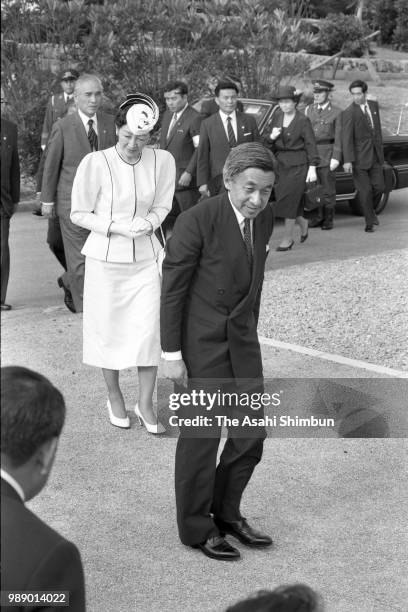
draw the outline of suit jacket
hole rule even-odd
[[[72,186],[76,171],[80,162],[91,150],[85,129],[78,112],[63,117],[54,124],[48,144],[42,183],[41,201],[46,203],[57,202],[57,212],[63,209],[70,212]],[[116,132],[113,116],[97,112],[98,147],[100,151],[116,144]]]
[[[327,106],[323,109],[319,110],[316,104],[311,104],[305,108],[305,114],[311,122],[316,140],[317,147],[320,160],[318,167],[326,167],[330,165],[330,160],[333,158],[340,162],[342,159],[342,142],[341,119],[341,109],[333,105],[329,102]]]
[[[192,181],[188,189],[196,188],[196,184],[195,180],[197,161],[197,148],[194,147],[193,141],[193,137],[199,135],[200,131],[201,118],[198,112],[188,105],[179,118],[168,140],[167,135],[171,120],[173,115],[170,111],[166,110],[163,116],[161,129],[160,142],[160,148],[169,151],[174,157],[176,164],[176,190],[184,190],[187,188],[178,186],[178,181],[183,172],[187,171],[192,177]]]
[[[14,211],[14,206],[19,202],[20,196],[20,169],[17,142],[17,126],[13,123],[5,119],[1,118],[1,215],[10,218]]]
[[[85,592],[83,570],[79,552],[75,545],[67,540],[43,522],[25,506],[16,492],[7,482],[1,478],[1,589],[6,591],[33,590],[45,591],[49,590],[62,591],[70,591],[70,612],[85,612]],[[2,610],[9,612],[17,610],[28,612],[38,609],[34,605],[22,608],[5,606]],[[57,612],[61,608],[44,604],[44,609]]]
[[[378,103],[374,101],[367,100],[373,121],[374,126],[374,130],[372,130],[360,106],[354,102],[342,112],[342,133],[343,163],[353,162],[357,168],[368,170],[377,160],[380,164],[384,163],[382,133]]]
[[[253,221],[254,262],[251,276],[242,234],[226,192],[202,202],[178,216],[171,238],[167,241],[163,272],[161,303],[161,335],[162,349],[169,352],[181,350],[190,378],[262,378],[262,363],[257,331],[257,323],[266,256],[273,225],[273,213],[269,204]]]
[[[224,163],[230,151],[230,146],[220,114],[221,113],[215,113],[201,123],[200,137],[200,141],[198,149],[197,172],[197,184],[200,186],[209,182],[213,178],[222,174]],[[241,144],[247,142],[259,141],[260,137],[255,119],[252,116],[236,111],[237,127],[237,144]]]
[[[69,107],[75,103],[72,97],[67,103],[63,92],[50,97],[47,104],[43,125],[41,137],[41,145],[46,146],[54,123],[60,118],[64,117],[67,114]]]

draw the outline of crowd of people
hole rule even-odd
[[[129,429],[130,422],[119,380],[120,370],[134,367],[138,369],[139,398],[132,398],[132,410],[151,435],[164,434],[165,426],[159,422],[153,400],[158,364],[162,357],[164,373],[178,392],[224,394],[230,398],[230,405],[216,404],[213,411],[219,418],[191,427],[192,403],[180,407],[175,467],[176,513],[180,542],[217,561],[237,561],[242,552],[230,543],[226,535],[253,549],[272,547],[272,538],[255,527],[241,514],[241,498],[257,464],[261,461],[266,430],[262,423],[263,409],[257,410],[257,427],[245,423],[249,408],[243,409],[239,397],[265,391],[257,326],[264,273],[275,215],[285,218],[284,235],[277,251],[288,251],[293,247],[295,224],[299,225],[302,243],[308,238],[308,221],[303,212],[306,184],[320,182],[324,194],[312,225],[333,229],[335,170],[341,162],[347,172],[352,172],[365,214],[367,233],[377,222],[374,210],[381,190],[381,133],[377,103],[366,101],[367,84],[357,81],[350,84],[353,103],[344,113],[333,107],[328,97],[333,84],[320,80],[314,82],[315,103],[302,113],[297,110],[299,95],[293,86],[283,86],[275,93],[280,108],[274,113],[270,133],[261,137],[254,117],[238,110],[239,85],[232,79],[219,80],[214,90],[213,113],[205,108],[206,118],[189,105],[187,85],[181,81],[170,82],[163,88],[167,109],[162,118],[159,148],[147,146],[160,116],[157,102],[144,93],[131,93],[120,104],[114,117],[100,111],[104,87],[98,76],[65,70],[61,76],[64,93],[49,100],[44,126],[43,154],[40,168],[42,215],[48,218],[48,244],[66,271],[57,279],[69,311],[83,314],[83,362],[101,369],[106,386],[108,419],[114,427]],[[1,443],[5,469],[4,479],[8,536],[4,561],[5,590],[14,590],[17,559],[29,543],[36,519],[24,507],[24,502],[42,489],[50,470],[64,419],[64,400],[45,378],[22,368],[4,368],[4,436]],[[77,589],[72,610],[85,610],[82,577],[77,549],[41,523],[47,548],[38,548],[25,569],[31,589]],[[2,119],[2,157],[7,161],[2,178],[1,218],[2,236],[2,311],[12,308],[6,303],[8,248],[8,223],[19,197],[17,139],[16,126]],[[317,599],[300,591],[267,593],[229,610],[319,610]],[[62,582],[54,578],[59,559],[36,574],[40,555],[52,555],[54,548],[71,560],[58,574]],[[26,521],[27,531],[18,550],[12,546],[21,521]],[[33,443],[16,434],[16,422],[25,426],[30,410],[33,416],[26,433]],[[217,462],[223,419],[227,417],[228,437]],[[274,188],[276,205],[269,205]],[[41,409],[44,401],[50,412]]]

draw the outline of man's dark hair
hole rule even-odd
[[[362,80],[356,80],[352,82],[351,82],[349,86],[349,91],[352,92],[350,91],[354,88],[360,87],[361,88],[363,93],[366,93],[368,89],[368,86],[366,82]]]
[[[65,420],[65,404],[63,396],[57,388],[44,376],[25,367],[13,366],[1,367],[1,452],[5,454],[16,467],[25,464],[43,443],[60,435]]]
[[[182,81],[169,81],[164,87],[164,92],[169,92],[174,90],[178,90],[175,92],[181,95],[187,95],[188,93],[188,87],[186,83]]]
[[[226,612],[318,612],[322,610],[321,597],[305,584],[296,584],[292,585],[279,587],[273,591],[260,591],[254,595],[234,605],[227,608]]]
[[[224,180],[232,180],[236,175],[240,174],[249,168],[257,168],[266,172],[277,172],[277,164],[276,159],[272,152],[260,143],[256,142],[244,143],[232,148],[224,164],[223,175]]]
[[[238,95],[239,91],[238,87],[233,81],[223,80],[219,81],[215,88],[214,93],[216,97],[219,97],[220,91],[223,90],[227,89],[231,89],[235,90]]]

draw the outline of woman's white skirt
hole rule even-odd
[[[103,368],[118,370],[134,366],[155,366],[159,364],[161,350],[160,345],[159,315],[160,311],[160,281],[156,260],[149,260],[137,263],[111,263],[86,257],[85,271],[83,318],[83,363]]]

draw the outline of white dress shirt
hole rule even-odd
[[[6,472],[2,467],[0,471],[1,473],[1,478],[7,482],[15,491],[19,496],[24,503],[25,501],[25,495],[23,490],[20,484],[7,472]]]
[[[78,114],[84,126],[86,132],[88,135],[89,129],[88,121],[93,119],[93,126],[92,126],[96,134],[98,135],[97,118],[96,114],[95,114],[91,117],[90,117],[86,115],[79,109],[78,110]]]
[[[229,139],[228,134],[228,122],[227,120],[229,116],[231,119],[231,124],[235,137],[236,140],[238,140],[237,130],[237,126],[236,111],[234,111],[230,114],[225,113],[221,110],[219,110],[219,114],[222,121],[227,138],[228,139]]]
[[[366,103],[360,105],[361,111],[362,109],[363,114],[366,114],[366,110],[364,109],[367,109],[367,114],[369,115],[371,123],[371,126],[374,127],[374,124],[372,114],[369,106],[367,102],[364,102]]]

